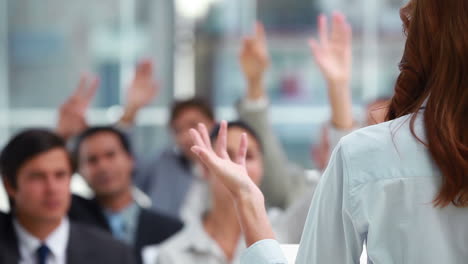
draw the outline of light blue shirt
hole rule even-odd
[[[139,216],[141,211],[139,206],[134,202],[132,204],[118,212],[113,212],[109,210],[103,210],[114,237],[130,245],[134,245],[135,241]]]
[[[410,133],[410,115],[396,120],[361,129],[343,138],[334,151],[328,167],[324,173],[314,196],[302,237],[296,262],[302,264],[343,264],[358,263],[365,242],[366,244],[369,263],[389,264],[422,263],[468,264],[468,208],[457,208],[452,205],[442,208],[435,208],[432,202],[440,189],[442,176],[432,160],[427,148]],[[249,247],[243,255],[241,263],[248,264],[280,264],[286,261],[277,242],[273,240],[262,240]],[[415,121],[415,133],[424,142],[423,110]]]

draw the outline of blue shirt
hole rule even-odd
[[[105,215],[114,237],[130,245],[134,245],[136,236],[138,221],[140,214],[141,208],[134,202],[125,208],[118,212],[113,212],[109,210],[104,210],[104,215]]]
[[[452,205],[442,208],[435,208],[433,202],[441,186],[442,175],[432,160],[428,149],[410,133],[410,115],[395,120],[359,130],[343,138],[335,149],[329,164],[316,190],[302,237],[296,263],[309,264],[337,263],[341,264],[358,263],[365,242],[367,247],[368,263],[429,263],[464,264],[468,263],[468,208],[457,208]],[[286,262],[277,242],[273,240],[262,240],[249,247],[243,255],[241,263],[250,264],[278,264]],[[415,121],[415,133],[421,140],[425,140],[422,110]]]

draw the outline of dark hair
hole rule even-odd
[[[260,148],[260,151],[263,152],[263,146],[262,142],[260,138],[253,128],[243,121],[239,120],[236,120],[228,122],[228,129],[233,128],[239,128],[247,131],[247,133],[251,135],[257,142]],[[211,141],[215,141],[217,138],[220,128],[220,124],[217,124],[213,129],[210,134],[210,137]]]
[[[116,136],[120,142],[122,147],[126,153],[132,156],[131,144],[126,134],[117,128],[110,126],[94,126],[96,127],[91,127],[87,129],[78,136],[75,143],[74,148],[74,152],[73,150],[74,156],[75,168],[77,167],[79,160],[79,155],[81,146],[84,141],[90,137],[100,133],[110,133]]]
[[[468,207],[468,88],[468,39],[466,35],[466,28],[468,24],[468,1],[464,0],[411,0],[400,12],[407,38],[404,52],[400,65],[400,73],[395,88],[395,93],[390,103],[387,120],[395,119],[412,113],[410,125],[413,136],[426,145],[432,158],[442,174],[442,185],[434,201],[435,206],[445,207],[451,203],[458,207]],[[423,114],[427,143],[420,140],[414,132],[414,124],[419,110],[426,100],[426,105]]]
[[[25,163],[39,155],[54,149],[60,148],[66,151],[66,143],[60,136],[46,129],[29,129],[19,133],[12,138],[3,149],[0,155],[0,172],[3,176],[13,188],[17,188],[17,174],[20,169]],[[70,170],[72,164],[70,158]]]
[[[178,118],[183,111],[189,108],[195,108],[200,111],[200,112],[211,120],[213,121],[215,120],[215,116],[212,107],[204,100],[200,98],[192,98],[192,99],[176,101],[172,104],[171,108],[170,119],[170,124],[172,124],[174,120]]]

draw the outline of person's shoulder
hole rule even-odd
[[[111,250],[128,249],[128,247],[123,243],[117,240],[110,234],[96,227],[81,223],[72,221],[70,226],[72,235],[70,239],[77,239],[73,242],[82,243],[86,243],[87,247],[96,249],[101,250]]]
[[[375,125],[370,126],[359,129],[345,136],[341,139],[339,144],[340,148],[348,154],[353,156],[363,154],[369,157],[368,153],[379,154],[388,154],[398,146],[410,142],[416,142],[416,139],[412,135],[410,129],[410,116],[405,116],[400,118]],[[378,154],[375,158],[380,158]]]
[[[115,239],[112,235],[92,226],[71,221],[70,224],[69,253],[69,257],[74,259],[80,263],[86,260],[87,263],[123,263],[127,264],[131,263],[135,263],[135,257],[131,248],[122,242]]]
[[[0,227],[3,226],[10,221],[11,221],[9,214],[5,213],[0,211]]]
[[[162,263],[171,263],[178,259],[184,258],[184,256],[190,247],[193,238],[186,225],[181,231],[177,233],[173,236],[169,238],[160,245],[158,255],[158,260]]]
[[[190,248],[197,241],[193,241],[199,238],[195,236],[194,237],[193,225],[189,224],[186,224],[181,230],[161,244],[160,250],[169,254],[172,253],[183,252]]]
[[[3,220],[7,219],[8,215],[9,214],[3,213],[5,212],[0,211],[0,221],[4,221]]]
[[[178,156],[174,147],[175,146],[166,146],[153,154],[152,156],[155,157],[156,160],[161,160],[170,159],[174,158]]]
[[[94,204],[93,200],[88,199],[76,194],[72,194],[72,199],[71,204],[72,208],[73,206],[80,207],[89,207],[94,206]]]
[[[94,226],[98,226],[101,228],[108,229],[107,225],[99,205],[95,199],[89,199],[73,194],[72,197],[72,201],[68,213],[69,218],[75,221],[82,223],[90,224]]]
[[[183,228],[183,223],[179,220],[165,215],[157,212],[142,208],[140,214],[138,224],[141,231],[139,238],[146,244],[158,244],[166,240],[171,237],[177,233]]]
[[[162,166],[166,166],[169,164],[171,164],[180,159],[180,154],[175,150],[174,146],[168,146],[164,148],[156,151],[154,151],[147,155],[142,161],[143,161],[141,165],[148,168],[158,168]]]
[[[176,229],[177,229],[178,232],[183,226],[182,222],[178,219],[174,218],[163,213],[157,211],[151,210],[145,208],[141,208],[141,213],[140,217],[141,217],[143,221],[151,223],[155,226],[155,224],[163,228]]]
[[[430,168],[430,159],[426,147],[420,142],[425,140],[422,115],[416,117],[413,123],[412,120],[412,115],[407,115],[400,118],[390,121],[367,127],[357,130],[342,138],[339,143],[336,151],[340,152],[341,157],[345,165],[346,170],[354,174],[366,175],[366,177],[374,176],[379,178],[396,177],[403,175],[410,176],[416,171],[421,172],[426,168]],[[415,136],[411,130],[412,122],[414,129]],[[423,174],[428,174],[425,170]]]

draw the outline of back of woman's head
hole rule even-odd
[[[437,206],[446,206],[451,203],[459,207],[468,207],[468,30],[468,0],[411,0],[400,12],[407,38],[404,54],[400,64],[400,73],[395,88],[395,94],[390,104],[386,120],[391,120],[412,113],[416,113],[424,105],[425,109],[423,113],[427,139],[425,143],[434,161],[443,175],[442,186],[433,203]],[[414,129],[415,114],[411,121],[411,130],[415,137]]]

